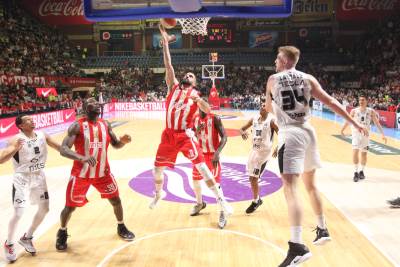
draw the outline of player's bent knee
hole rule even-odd
[[[166,167],[154,167],[152,172],[155,179],[155,182],[158,183],[162,183],[163,177],[163,172],[165,168]]]
[[[121,205],[121,201],[120,197],[116,197],[109,199],[110,203],[114,206],[116,206]]]

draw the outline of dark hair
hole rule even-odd
[[[17,116],[15,120],[15,125],[16,123],[17,128],[21,128],[19,127],[23,122],[23,117],[27,115],[25,115],[21,114]]]
[[[365,94],[361,94],[357,97],[361,98],[362,97],[368,100],[368,98]]]

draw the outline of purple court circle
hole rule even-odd
[[[192,163],[181,163],[175,165],[175,169],[166,168],[164,175],[164,184],[163,189],[167,194],[164,200],[173,202],[188,203],[195,203],[195,195],[192,188]],[[246,165],[238,163],[222,162],[221,186],[225,196],[229,202],[233,202],[244,201],[253,199],[252,193],[248,176],[246,172]],[[154,195],[154,181],[151,168],[132,178],[128,185],[136,192],[152,198]],[[274,193],[282,187],[282,181],[276,174],[268,170],[266,170],[261,177],[259,184],[260,194],[261,197]],[[208,203],[216,203],[215,198],[209,193],[204,195],[205,191],[203,189],[203,199]]]

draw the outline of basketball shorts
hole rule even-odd
[[[182,152],[184,156],[188,159],[194,164],[204,162],[204,157],[202,151],[199,146],[197,139],[191,129],[187,129],[186,131],[177,131],[166,129],[162,132],[161,140],[157,152],[155,162],[156,167],[160,166],[164,166],[173,168],[175,164],[178,153]]]
[[[352,145],[353,149],[357,149],[361,151],[362,152],[367,152],[369,148],[369,136],[365,136],[362,134],[357,132],[356,134],[355,131],[352,135]]]
[[[118,186],[112,174],[110,174],[100,178],[83,178],[71,176],[67,187],[66,196],[66,206],[71,207],[81,207],[85,205],[88,201],[86,197],[87,192],[90,186],[93,185],[101,195],[101,199],[102,198],[110,199],[119,196]]]
[[[311,125],[305,125],[301,126],[290,126],[279,130],[278,141],[279,150],[278,153],[278,159],[280,171],[283,174],[299,174],[313,170],[321,167],[320,155],[317,146],[317,140],[315,131]]]
[[[247,166],[247,172],[250,177],[253,177],[260,178],[265,169],[267,163],[270,158],[271,154],[271,151],[259,151],[252,149],[249,156]]]
[[[219,161],[218,164],[215,168],[214,166],[212,162],[212,161],[214,154],[215,153],[205,153],[204,155],[205,163],[212,173],[214,178],[217,183],[220,183],[221,179],[221,166]],[[199,180],[204,179],[198,171],[197,168],[193,165],[192,176],[194,181],[195,180]]]
[[[13,181],[12,196],[13,204],[15,208],[22,208],[26,207],[28,199],[29,198],[31,204],[36,205],[42,202],[48,202],[49,200],[48,190],[45,175],[43,171],[31,173],[15,173],[13,177]]]

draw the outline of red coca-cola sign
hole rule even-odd
[[[83,0],[23,0],[22,3],[24,7],[32,13],[36,17],[40,20],[48,24],[53,25],[61,25],[84,24],[91,24],[91,22],[85,19],[84,13]]]
[[[337,0],[337,18],[340,20],[378,20],[397,13],[400,11],[400,0]]]

